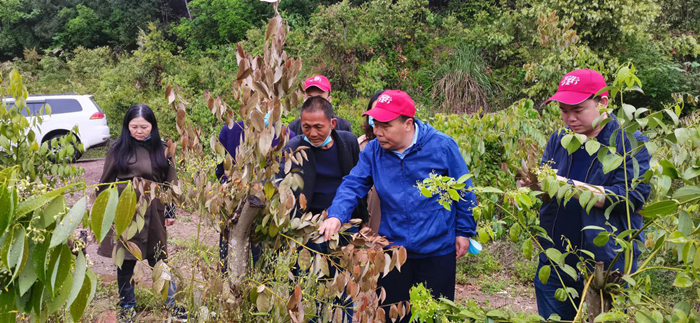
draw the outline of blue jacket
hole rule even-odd
[[[372,140],[360,154],[359,162],[344,179],[336,194],[333,204],[328,210],[329,216],[338,218],[343,223],[349,221],[352,211],[360,200],[366,196],[370,188],[375,185],[381,204],[381,223],[378,232],[394,244],[404,246],[410,258],[419,258],[446,255],[455,251],[455,236],[471,237],[475,234],[476,224],[472,214],[472,209],[476,204],[476,198],[473,192],[467,192],[462,200],[453,204],[451,212],[445,209],[437,202],[438,197],[425,198],[416,187],[417,182],[429,177],[431,172],[456,178],[468,173],[468,169],[455,141],[450,137],[436,130],[431,126],[416,120],[418,134],[417,143],[408,149],[404,158],[400,159],[395,153],[382,148],[377,140]],[[469,180],[466,185],[471,186],[473,182]]]
[[[630,228],[627,223],[626,204],[623,197],[614,207],[609,215],[609,219],[604,218],[605,210],[619,199],[607,197],[603,208],[593,207],[588,215],[576,199],[572,199],[567,206],[573,205],[577,211],[581,213],[581,228],[588,226],[598,226],[612,232],[611,225],[617,228],[618,234]],[[620,165],[617,169],[605,174],[602,165],[598,159],[594,157],[587,171],[587,178],[583,182],[592,185],[603,186],[607,194],[615,194],[624,197],[626,192],[624,165]],[[547,144],[543,155],[542,162],[550,162],[552,168],[558,170],[558,175],[568,178],[572,158],[561,144],[561,139],[566,133],[560,130],[554,133],[550,138]],[[607,268],[612,262],[620,248],[612,237],[604,247],[597,247],[593,242],[601,230],[581,230],[581,249],[591,251],[595,256],[595,260],[604,262]],[[631,229],[641,229],[643,225],[642,216],[637,212],[642,208],[650,193],[650,186],[646,183],[640,183],[629,190],[631,219]],[[615,132],[615,143],[617,152],[623,153],[623,143],[630,152],[630,142],[628,136],[619,130],[619,125],[616,117],[612,115],[612,120],[605,125],[597,137],[602,146],[609,146],[611,138]],[[543,205],[540,211],[540,224],[547,232],[550,237],[556,241],[560,237],[553,237],[554,226],[560,205],[555,198]],[[651,157],[644,144],[649,139],[637,130],[633,136],[642,148],[635,155],[639,168],[640,178],[649,168],[649,161]],[[634,175],[634,161],[628,157],[626,162],[627,174],[631,186]],[[624,267],[624,257],[620,256],[612,268],[622,271]],[[548,241],[540,239],[544,248],[555,247]],[[638,257],[639,251],[635,243],[634,260]],[[546,255],[540,254],[540,261],[546,261]],[[561,250],[561,246],[555,246]]]

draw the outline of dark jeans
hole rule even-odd
[[[570,321],[574,319],[576,315],[576,310],[572,303],[568,298],[564,301],[557,300],[554,296],[557,289],[563,287],[553,267],[549,278],[546,285],[539,280],[539,269],[548,264],[540,260],[534,282],[539,315],[546,319],[552,314],[556,314],[560,316],[562,321]],[[585,284],[583,275],[579,274],[579,278],[576,282],[568,275],[561,271],[559,272],[566,287],[573,287],[581,297]],[[637,270],[636,257],[632,269],[632,273]],[[580,302],[580,298],[574,298],[577,307]]]
[[[386,300],[379,306],[410,300],[409,294],[410,288],[422,282],[426,288],[431,290],[431,295],[435,298],[441,297],[454,300],[455,290],[456,264],[456,254],[453,252],[446,255],[433,257],[421,258],[408,258],[405,264],[401,268],[401,272],[395,269],[390,272],[385,278],[379,278],[378,285],[386,290]],[[409,311],[403,319],[397,322],[408,323],[411,315]],[[389,315],[389,308],[385,306],[386,318],[386,322],[391,322]]]
[[[346,293],[345,290],[340,298],[336,298],[333,303],[339,305],[346,307],[345,312],[345,322],[351,322],[354,313],[352,300],[346,300]],[[305,245],[310,249],[323,254],[329,254],[329,246],[328,242],[316,243],[310,241]],[[350,243],[351,239],[345,235],[341,235],[339,245],[344,246]],[[333,278],[336,274],[336,268],[332,266],[329,259],[328,269],[329,267],[329,276],[326,278]],[[298,277],[301,271],[297,262],[293,268],[292,272],[295,277]],[[344,231],[351,234],[358,232],[360,228],[354,227]],[[317,322],[317,318],[312,318],[308,323],[313,323]],[[301,251],[304,247],[299,247],[297,251]],[[315,253],[311,252],[312,258],[315,257]],[[332,260],[338,262],[337,257]],[[320,307],[320,302],[318,305]]]
[[[121,269],[117,268],[117,279],[119,291],[119,298],[120,300],[119,305],[122,307],[136,307],[137,303],[136,298],[135,300],[134,286],[131,281],[137,260],[124,260]],[[170,308],[175,305],[174,295],[175,295],[177,286],[174,280],[172,280],[169,286],[167,298],[165,302],[166,307]],[[148,259],[149,264],[152,268],[158,262],[154,259]]]
[[[554,296],[557,289],[562,288],[562,284],[553,268],[546,284],[542,283],[539,278],[539,272],[542,267],[548,264],[540,261],[537,270],[534,281],[536,297],[539,315],[546,319],[553,314],[559,315],[561,319],[570,321],[574,319],[576,315],[576,310],[572,303],[568,298],[564,301],[559,301]],[[576,282],[567,274],[560,270],[559,273],[567,287],[574,288],[581,296],[584,286],[583,278],[580,274]],[[580,298],[575,298],[574,302],[578,305]]]

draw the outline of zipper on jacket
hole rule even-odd
[[[555,214],[555,218],[553,224],[552,231],[552,235],[554,235],[556,227],[558,217],[561,206],[561,202],[559,201],[557,202],[558,208],[557,206],[557,211]],[[570,173],[573,156],[572,155],[568,155],[569,159],[568,167],[566,177],[570,176]]]
[[[593,165],[595,162],[597,157],[591,161],[591,163],[587,171],[586,175],[584,179],[584,183],[588,183],[588,178]],[[581,246],[578,247],[582,249],[583,249],[585,242],[584,236],[584,232],[581,229],[580,236]],[[586,214],[587,217],[590,214]]]

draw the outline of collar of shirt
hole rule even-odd
[[[400,159],[403,159],[409,151],[409,149],[415,145],[417,141],[418,135],[419,130],[417,126],[416,127],[414,123],[414,129],[415,129],[413,138],[411,144],[402,152],[400,152],[396,150],[392,150],[392,152],[396,154]]]

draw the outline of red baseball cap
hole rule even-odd
[[[325,92],[330,92],[331,90],[331,84],[327,78],[325,76],[321,75],[316,75],[305,80],[304,89],[304,91],[311,87],[316,87],[320,89]]]
[[[555,94],[546,101],[546,103],[554,101],[570,105],[578,104],[589,98],[596,93],[607,86],[604,78],[599,72],[588,69],[578,69],[566,74],[562,79]],[[610,96],[607,91],[599,96]]]
[[[414,102],[408,94],[399,90],[386,90],[377,98],[375,107],[363,113],[363,116],[369,115],[380,122],[388,122],[400,116],[415,117],[415,106]]]

